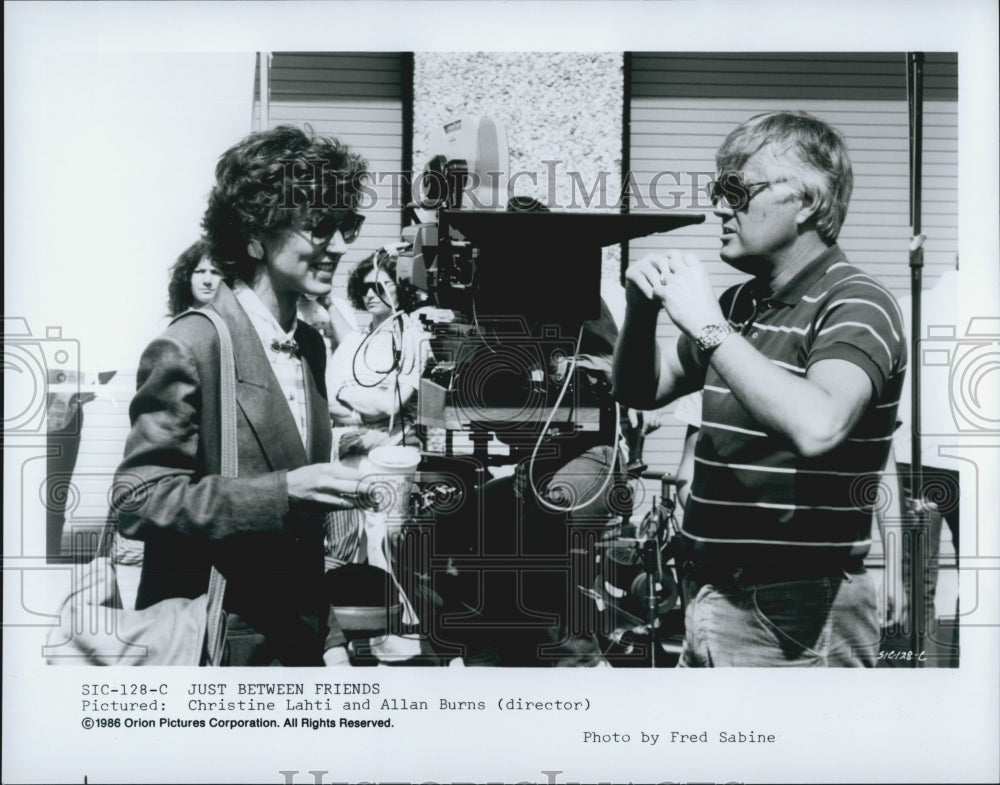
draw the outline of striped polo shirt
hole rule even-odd
[[[895,299],[878,280],[849,264],[836,244],[810,263],[779,291],[772,294],[765,283],[756,278],[728,290],[719,301],[732,326],[776,365],[803,378],[812,364],[825,359],[843,359],[860,367],[872,381],[872,400],[845,441],[824,455],[809,458],[796,454],[790,440],[767,431],[749,415],[716,371],[704,361],[693,342],[682,336],[679,355],[686,365],[694,364],[705,372],[702,426],[697,441],[691,496],[684,517],[682,534],[687,556],[697,561],[745,564],[837,559],[863,556],[869,550],[873,505],[879,500],[879,480],[890,446],[906,365],[906,350],[901,315]]]

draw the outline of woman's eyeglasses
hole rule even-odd
[[[388,293],[387,288],[383,283],[374,281],[367,281],[362,283],[361,288],[362,297],[366,296],[370,291],[374,291],[377,296],[381,299],[384,299]]]
[[[357,239],[365,217],[352,211],[337,213],[327,214],[311,227],[305,227],[314,243],[328,242],[338,230],[346,243],[350,243]]]
[[[730,208],[734,210],[744,209],[754,197],[776,181],[764,181],[752,183],[747,183],[743,173],[738,171],[726,171],[716,180],[709,182],[709,195],[713,206],[722,201]]]

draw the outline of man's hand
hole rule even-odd
[[[903,581],[901,570],[897,570],[893,576],[884,573],[884,596],[882,612],[883,624],[888,627],[899,627],[906,622],[909,613],[908,600]]]
[[[356,508],[360,471],[338,464],[324,463],[305,466],[287,472],[288,493],[290,502],[315,504],[337,509]]]
[[[662,307],[664,290],[662,278],[667,267],[666,256],[648,255],[628,267],[625,286],[627,307],[644,308],[648,310],[657,310]]]
[[[708,274],[703,264],[696,255],[677,251],[669,251],[662,255],[649,255],[629,267],[626,277],[626,298],[628,306],[649,311],[661,307],[665,309],[672,320],[681,330],[691,337],[696,337],[705,325],[724,322],[725,318],[720,308]]]
[[[664,281],[670,275],[668,257],[649,255],[631,265],[626,273],[626,314],[615,348],[611,379],[613,396],[620,402],[637,409],[646,410],[658,408],[696,384],[700,386],[700,379],[688,379],[686,369],[682,367],[677,350],[677,337],[660,344],[655,334],[659,310],[664,307],[666,291]]]
[[[726,322],[706,269],[696,254],[668,251],[658,266],[660,271],[659,287],[654,288],[672,321],[689,337],[696,338],[704,326]]]

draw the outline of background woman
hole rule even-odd
[[[223,278],[223,274],[221,270],[210,257],[206,241],[202,239],[194,243],[180,255],[172,267],[168,292],[168,306],[170,317],[175,316],[193,307],[200,307],[212,301]]]
[[[415,431],[416,413],[416,391],[429,348],[428,337],[417,320],[406,313],[418,305],[415,289],[395,283],[396,255],[383,249],[365,259],[351,272],[348,282],[348,296],[355,308],[371,315],[370,324],[363,330],[347,335],[334,352],[327,374],[330,411],[333,425],[334,456],[347,465],[356,467],[372,448],[386,444],[407,444],[419,446]],[[327,568],[358,560],[363,514],[357,509],[333,512],[328,518],[327,545]],[[373,555],[380,543],[369,543],[369,550]]]
[[[429,350],[428,337],[417,321],[407,313],[417,305],[415,290],[411,286],[397,284],[395,280],[397,258],[384,249],[363,260],[351,273],[348,282],[348,296],[355,308],[371,315],[368,328],[345,337],[334,353],[327,375],[330,409],[334,427],[342,429],[339,455],[343,457],[387,443],[414,443],[416,393],[421,372]]]

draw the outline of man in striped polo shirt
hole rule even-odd
[[[628,270],[626,318],[615,353],[615,391],[619,401],[636,408],[653,409],[695,389],[704,389],[703,421],[696,448],[694,478],[681,532],[685,563],[686,637],[681,666],[874,666],[880,641],[875,589],[861,562],[869,548],[873,505],[890,444],[906,363],[901,317],[894,298],[880,282],[849,264],[835,242],[847,210],[853,179],[847,148],[838,132],[805,113],[773,112],[751,118],[729,134],[715,157],[719,178],[712,185],[714,212],[722,221],[720,258],[754,277],[716,299],[707,272],[696,255],[674,251],[639,261]],[[683,333],[675,342],[659,346],[654,332],[661,307]]]

